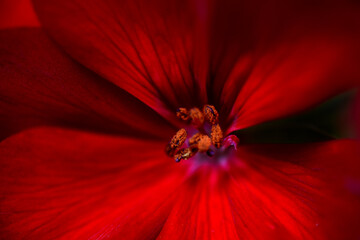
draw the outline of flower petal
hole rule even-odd
[[[170,1],[159,0],[150,2],[141,0],[133,1],[98,0],[84,1],[60,1],[34,0],[36,10],[42,22],[52,35],[69,53],[83,64],[129,92],[168,118],[173,116],[172,112],[176,107],[200,105],[206,102],[214,104],[223,116],[228,116],[226,125],[232,127],[228,132],[301,111],[352,86],[352,80],[360,75],[357,66],[359,51],[359,9],[357,5],[341,1],[292,2],[280,0],[270,1]]]
[[[0,29],[14,27],[25,27],[23,26],[32,27],[39,26],[40,24],[38,19],[35,13],[32,5],[31,0],[0,0]]]
[[[114,137],[54,128],[39,128],[25,131],[11,137],[0,143],[0,177],[1,181],[0,192],[0,222],[0,239],[102,239],[106,238],[145,239],[153,238],[160,230],[170,211],[174,193],[181,182],[184,171],[165,156],[163,150],[163,142],[157,142],[121,137]]]
[[[4,30],[0,31],[0,135],[0,139],[24,128],[39,125],[59,125],[82,128],[113,133],[125,133],[145,137],[149,135],[156,136],[169,137],[170,125],[155,112],[125,91],[106,81],[78,65],[70,59],[51,42],[41,30],[35,29],[26,29]]]
[[[52,36],[76,59],[86,66],[112,82],[126,90],[163,115],[170,118],[178,106],[194,106],[198,101],[197,86],[194,78],[191,63],[192,59],[192,43],[191,28],[194,18],[192,12],[194,7],[189,7],[190,3],[185,1],[123,1],[110,0],[106,1],[99,0],[83,1],[48,1],[34,0],[36,10],[42,23],[49,31]]]
[[[206,170],[200,172],[189,179],[179,191],[180,192],[177,197],[177,201],[169,216],[157,239],[170,239],[174,240],[181,239],[247,239],[237,234],[235,225],[232,216],[231,207],[228,200],[227,193],[220,187],[215,189],[211,183],[211,179],[218,173],[212,173]]]
[[[158,239],[357,239],[360,235],[358,227],[360,210],[360,195],[356,195],[349,186],[349,179],[354,182],[359,181],[359,143],[347,140],[342,140],[323,143],[295,145],[258,145],[240,146],[236,157],[225,168],[209,166],[199,168],[193,178],[188,180],[177,197],[178,201],[176,205],[172,210],[160,234]]]
[[[357,225],[360,211],[359,197],[351,193],[345,184],[351,176],[359,179],[359,165],[358,160],[360,155],[358,142],[346,140],[340,140],[323,143],[295,145],[257,145],[240,148],[239,158],[237,163],[240,168],[231,172],[229,187],[229,201],[233,203],[233,208],[237,213],[234,218],[243,234],[255,239],[265,239],[268,232],[274,239],[357,239],[360,235]],[[254,228],[258,231],[248,231]]]
[[[315,11],[307,10],[306,14],[302,11],[303,15],[290,18],[286,24],[286,29],[265,37],[268,43],[259,43],[254,52],[245,57],[239,59],[224,86],[221,97],[221,102],[234,103],[233,107],[229,113],[232,126],[229,132],[267,121],[297,113],[320,103],[328,98],[354,87],[356,83],[356,79],[360,78],[360,72],[357,65],[359,61],[360,49],[358,42],[360,41],[359,8],[355,8],[351,10],[347,7],[341,6],[328,9],[324,5],[324,10]],[[293,14],[300,14],[296,10]]]

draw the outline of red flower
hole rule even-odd
[[[360,206],[356,193],[358,170],[358,143],[350,140],[338,140],[311,144],[241,145],[231,154],[219,151],[211,158],[202,153],[178,164],[164,154],[165,145],[180,126],[175,114],[177,107],[199,107],[211,103],[219,112],[220,125],[226,135],[235,130],[299,112],[315,105],[330,97],[354,86],[359,76],[359,13],[356,4],[318,1],[296,3],[285,1],[132,1],[99,0],[77,1],[34,0],[34,5],[42,25],[57,43],[52,43],[40,28],[1,30],[0,38],[0,136],[3,140],[0,144],[0,238],[7,239],[279,239],[347,239],[359,237],[358,227]],[[89,69],[75,63],[68,54]]]
[[[30,0],[0,0],[0,28],[4,28],[17,27],[23,26],[32,27],[39,26],[39,22],[36,15],[33,10]]]

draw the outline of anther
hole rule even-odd
[[[187,133],[185,129],[183,128],[182,128],[175,134],[168,144],[165,151],[169,156],[173,156],[176,152],[184,143],[187,137]]]
[[[189,113],[191,120],[192,125],[194,125],[196,127],[201,127],[203,125],[204,121],[204,116],[202,112],[197,108],[192,108]]]
[[[220,126],[218,125],[220,124],[215,124],[217,125],[213,125],[211,129],[211,139],[213,144],[216,148],[220,148],[223,137],[223,133]]]
[[[211,138],[206,135],[199,133],[195,133],[189,140],[189,145],[191,146],[195,146],[198,148],[199,152],[206,152],[210,147],[212,143],[211,142]]]
[[[188,121],[190,118],[189,111],[185,108],[179,108],[178,110],[177,108],[176,116],[184,121]]]
[[[196,154],[198,150],[196,147],[192,146],[188,147],[190,148],[185,148],[180,150],[176,155],[175,153],[174,159],[176,162],[180,162],[182,160],[186,160],[190,158]]]
[[[212,143],[210,137],[206,135],[199,133],[195,133],[189,140],[189,145],[192,146],[197,146],[199,152],[205,152],[209,150]]]
[[[210,105],[206,105],[203,107],[203,111],[206,121],[213,125],[218,123],[218,119],[219,115],[217,111],[214,106]]]
[[[206,135],[202,135],[199,140],[197,144],[197,149],[198,147],[199,152],[204,152],[208,151],[211,145],[211,141],[210,137],[209,137]]]
[[[202,110],[196,107],[189,110],[185,108],[179,108],[176,113],[177,117],[191,124],[198,129],[198,133],[194,134],[188,141],[188,147],[182,148],[187,138],[187,133],[184,128],[179,130],[173,137],[166,147],[166,152],[169,156],[173,157],[176,162],[180,162],[182,160],[186,160],[194,156],[198,152],[205,154],[210,157],[216,156],[216,152],[215,148],[228,149],[230,152],[232,147],[236,149],[239,139],[235,135],[231,135],[224,139],[222,130],[219,124],[219,114],[213,105],[205,105]],[[205,119],[211,126],[211,131],[209,135],[207,125],[203,127]],[[213,144],[216,148],[212,147]]]
[[[197,133],[193,135],[189,140],[189,145],[193,145],[198,143],[200,139],[203,134],[199,133]]]

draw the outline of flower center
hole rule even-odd
[[[227,150],[232,147],[236,149],[236,145],[238,144],[238,138],[233,135],[228,136],[224,139],[222,130],[219,124],[219,114],[213,105],[205,105],[202,110],[196,107],[189,110],[185,108],[179,108],[176,113],[177,117],[187,123],[191,129],[196,129],[191,137],[188,137],[188,131],[184,128],[180,129],[172,138],[166,147],[166,152],[168,156],[173,157],[176,162],[180,162],[182,160],[186,160],[193,157],[197,154],[207,155],[209,157],[213,157],[219,149],[223,150]]]

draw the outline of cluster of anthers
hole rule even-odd
[[[176,113],[177,117],[186,122],[189,123],[199,130],[199,132],[190,137],[188,141],[187,147],[182,148],[188,136],[187,131],[183,128],[178,131],[172,138],[166,147],[166,151],[167,155],[174,158],[176,162],[180,162],[182,160],[186,160],[192,157],[199,152],[205,153],[209,156],[213,156],[214,152],[211,148],[211,145],[218,149],[222,146],[223,137],[223,133],[221,128],[218,122],[219,116],[217,111],[214,106],[210,105],[205,105],[202,110],[202,111],[198,108],[193,108],[189,110],[185,108],[179,108]],[[211,125],[211,130],[209,136],[205,130],[203,125],[207,123]]]

